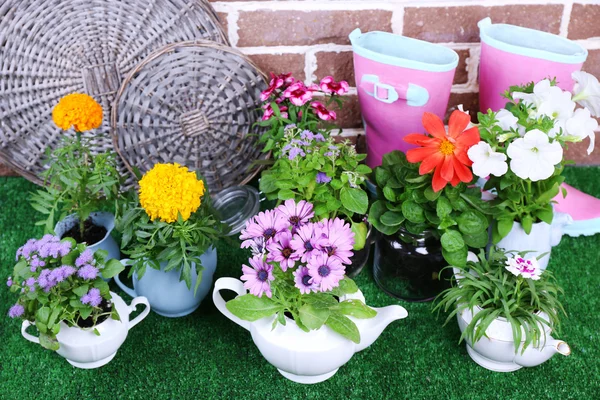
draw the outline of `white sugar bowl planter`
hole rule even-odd
[[[150,307],[146,297],[135,297],[129,306],[116,294],[111,291],[112,303],[119,315],[120,321],[109,318],[92,328],[69,327],[62,321],[57,337],[60,347],[56,352],[77,368],[90,369],[101,367],[112,360],[128,335],[128,331],[145,318],[150,313]],[[21,330],[22,334],[27,340],[39,344],[39,338],[27,333],[26,329],[33,324],[28,321],[23,321]],[[139,303],[145,305],[143,312],[130,321],[129,316],[136,308]],[[93,332],[94,328],[99,332],[99,336]]]
[[[253,322],[242,320],[231,313],[226,307],[226,303],[219,291],[225,289],[235,291],[239,296],[247,293],[241,281],[233,278],[220,278],[215,283],[213,294],[213,300],[216,307],[227,317],[237,324],[250,331],[253,341],[267,361],[277,368],[284,377],[298,383],[307,384],[312,384],[324,381],[332,377],[340,367],[350,360],[354,353],[362,350],[371,345],[391,322],[407,317],[408,313],[402,306],[394,305],[381,308],[373,308],[378,314],[372,319],[357,319],[350,317],[359,330],[361,339],[358,345],[335,332],[325,325],[319,329],[308,332],[302,331],[293,320],[288,318],[285,326],[278,324],[273,330],[273,323],[275,316],[263,318]],[[359,291],[351,295],[344,296],[340,301],[348,299],[358,299],[364,302],[364,295]]]

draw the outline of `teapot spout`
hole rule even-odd
[[[357,351],[360,351],[371,345],[381,334],[386,327],[393,321],[405,318],[408,316],[407,310],[397,304],[380,308],[372,308],[377,312],[377,316],[369,320],[363,320],[359,328],[360,332],[361,340],[357,347]]]
[[[550,359],[553,355],[558,353],[568,357],[571,353],[570,346],[564,341],[555,339],[551,339],[546,342],[543,348],[529,348],[522,354],[519,352],[515,358],[514,362],[519,365],[526,367],[531,367],[536,366]]]

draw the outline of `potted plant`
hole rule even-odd
[[[285,137],[285,128],[292,124],[302,131],[307,130],[327,137],[334,126],[330,122],[336,120],[337,116],[335,111],[329,109],[333,103],[341,109],[343,101],[341,96],[349,92],[349,84],[345,81],[336,82],[331,76],[324,77],[318,85],[305,86],[303,82],[295,78],[289,73],[277,75],[271,72],[271,79],[268,88],[261,93],[262,107],[264,111],[262,120],[256,124],[261,127],[268,128],[266,132],[260,135],[259,142],[264,144],[263,152],[273,151],[276,159],[282,147],[276,145]]]
[[[207,189],[200,175],[176,163],[170,164],[155,164],[153,168],[145,174],[139,182],[139,195],[126,205],[121,218],[117,221],[118,229],[122,234],[122,246],[124,253],[129,255],[130,259],[126,263],[132,266],[129,272],[129,277],[133,276],[133,289],[125,286],[117,276],[114,280],[125,292],[134,297],[140,295],[147,297],[152,309],[160,315],[168,317],[181,317],[191,313],[197,309],[210,288],[217,261],[217,252],[213,245],[222,234],[220,222],[214,216]]]
[[[546,268],[550,257],[551,247],[558,244],[562,235],[562,226],[570,220],[554,221],[552,201],[561,191],[564,166],[569,162],[564,159],[563,149],[568,143],[581,141],[588,136],[590,140],[588,155],[594,148],[595,130],[598,125],[588,109],[595,103],[583,90],[575,97],[559,88],[554,80],[545,79],[537,83],[511,87],[505,94],[508,101],[506,108],[495,112],[479,113],[481,141],[470,149],[468,154],[473,163],[473,171],[477,176],[488,179],[484,188],[498,196],[493,200],[495,225],[492,231],[493,242],[504,249],[519,251],[533,251],[535,255],[546,254],[540,261],[541,268]],[[590,74],[578,71],[579,80]],[[575,110],[576,101],[585,107]],[[568,195],[563,187],[562,196]]]
[[[559,329],[560,314],[565,312],[558,298],[562,291],[550,271],[543,271],[535,257],[527,258],[524,253],[513,256],[491,248],[486,259],[485,251],[481,250],[478,258],[471,254],[470,260],[465,267],[454,267],[454,277],[452,287],[441,293],[434,310],[451,311],[446,320],[446,324],[456,315],[461,332],[460,342],[466,341],[468,354],[476,363],[491,371],[506,372],[541,364],[557,353],[567,356],[571,353],[569,346],[563,341],[550,337],[551,331]]]
[[[314,214],[313,204],[303,200],[298,202],[292,201],[275,209],[262,212],[248,222],[240,237],[244,248],[251,247],[253,255],[249,260],[250,266],[242,265],[242,282],[233,278],[222,278],[216,281],[213,296],[214,303],[223,314],[241,326],[251,331],[253,340],[265,358],[290,380],[301,383],[317,383],[329,378],[357,352],[372,344],[390,322],[407,316],[406,309],[395,305],[375,310],[365,305],[364,297],[350,278],[344,276],[345,266],[349,264],[352,251],[354,234],[347,223],[338,217],[313,222]],[[232,290],[239,294],[236,298],[225,303],[219,292],[222,288]]]
[[[339,217],[349,223],[354,234],[354,257],[345,272],[351,277],[358,274],[368,259],[370,244],[368,240],[370,228],[365,220],[368,207],[368,196],[364,188],[367,176],[372,170],[361,162],[367,156],[357,153],[349,143],[335,143],[332,138],[326,138],[320,133],[316,134],[308,130],[302,130],[293,124],[284,128],[284,136],[277,144],[279,157],[271,168],[262,173],[259,187],[268,199],[282,201],[294,200],[298,202],[304,199],[314,205],[314,213],[317,218],[334,218]]]
[[[75,93],[63,97],[52,111],[53,119],[58,127],[67,130],[72,126],[75,130],[75,138],[64,137],[60,146],[53,150],[47,152],[47,168],[42,174],[46,187],[33,193],[30,200],[33,208],[44,215],[45,219],[36,224],[44,226],[46,233],[55,233],[60,237],[72,237],[79,243],[86,243],[92,251],[100,249],[107,251],[109,259],[120,259],[120,250],[116,242],[111,236],[114,225],[114,213],[100,211],[112,208],[116,211],[116,202],[121,198],[120,187],[122,180],[117,168],[116,156],[114,152],[92,154],[90,143],[93,137],[84,137],[82,133],[99,127],[102,122],[102,108],[91,96]]]
[[[11,292],[20,294],[17,303],[9,309],[10,318],[23,318],[21,333],[26,339],[58,353],[74,366],[80,368],[96,368],[106,364],[112,359],[126,338],[128,331],[149,313],[148,301],[143,297],[135,298],[129,307],[117,294],[110,292],[108,284],[102,278],[109,279],[124,269],[123,265],[116,259],[106,260],[106,251],[100,250],[94,252],[84,244],[78,244],[71,238],[61,239],[57,236],[48,234],[39,240],[31,239],[16,251],[17,262],[7,284]],[[129,315],[138,303],[146,305],[146,309],[130,322]],[[31,324],[35,326],[39,334],[38,338],[25,331]]]
[[[468,114],[458,110],[451,114],[447,133],[440,118],[430,113],[424,113],[423,124],[429,135],[412,134],[405,137],[408,142],[422,146],[408,151],[406,155],[398,150],[384,155],[381,166],[375,168],[374,179],[377,185],[378,199],[370,207],[369,220],[382,235],[376,241],[374,264],[374,277],[379,286],[390,295],[410,301],[430,301],[448,285],[449,272],[441,273],[447,264],[461,266],[466,265],[468,248],[482,248],[488,244],[488,221],[489,205],[482,200],[480,190],[469,186],[473,179],[467,154],[468,148],[479,141],[477,127],[467,128],[470,121]]]

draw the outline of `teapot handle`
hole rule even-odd
[[[220,278],[215,282],[215,286],[213,292],[213,301],[218,310],[229,319],[247,330],[250,330],[250,322],[241,319],[236,316],[227,309],[225,301],[221,295],[219,290],[225,289],[235,291],[239,297],[248,293],[239,279],[224,277],[226,278]]]
[[[39,338],[32,335],[26,332],[26,331],[28,327],[33,325],[28,320],[24,320],[22,324],[21,331],[23,337],[29,341],[35,343],[39,344],[40,343]]]
[[[143,296],[140,296],[133,299],[129,307],[129,313],[135,311],[137,304],[141,304],[145,305],[145,309],[136,317],[129,322],[128,331],[144,319],[149,313],[151,308],[147,298]]]

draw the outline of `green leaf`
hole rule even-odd
[[[362,319],[371,318],[375,317],[378,314],[375,310],[365,305],[362,301],[355,299],[350,299],[339,303],[341,313]]]
[[[373,171],[367,165],[363,164],[359,164],[356,168],[354,172],[359,173],[357,174],[367,175],[371,173]]]
[[[79,310],[80,315],[81,319],[87,319],[91,314],[93,310],[94,309],[90,306],[87,306]]]
[[[385,187],[389,179],[392,177],[390,173],[386,169],[381,167],[377,167],[375,170],[375,180],[377,184],[378,187]]]
[[[259,186],[260,190],[265,193],[271,193],[277,191],[277,186],[274,184],[278,181],[275,175],[267,172],[263,172],[260,179]]]
[[[429,187],[425,188],[424,193],[425,198],[430,201],[434,201],[438,199],[442,192],[442,191],[435,192],[431,186],[427,186]]]
[[[454,252],[450,252],[443,248],[442,250],[442,254],[444,258],[448,264],[457,267],[462,267],[466,266],[467,256],[468,250],[466,246],[465,246],[459,250]]]
[[[278,193],[278,199],[283,200],[293,199],[296,197],[295,196],[294,192],[290,189],[280,189]]]
[[[311,330],[320,329],[327,320],[330,314],[330,310],[327,308],[320,308],[312,304],[304,304],[298,311],[302,324]]]
[[[463,239],[466,245],[473,248],[482,248],[487,246],[489,239],[488,230],[484,230],[473,235],[463,235]]]
[[[282,310],[284,307],[265,296],[259,297],[250,294],[239,296],[234,299],[227,302],[226,306],[228,310],[241,319],[249,321],[254,321],[274,314]]]
[[[456,219],[459,228],[462,233],[470,235],[473,235],[486,229],[489,224],[487,218],[481,213],[477,211],[473,210],[467,210],[459,215]]]
[[[383,193],[385,198],[389,201],[391,202],[395,202],[396,200],[396,196],[394,190],[389,186],[385,186],[383,189]]]
[[[40,333],[39,339],[40,341],[40,345],[45,348],[54,351],[58,350],[60,347],[60,345],[55,336],[43,333]]]
[[[405,201],[402,205],[402,212],[405,218],[410,221],[414,223],[420,223],[425,222],[425,218],[423,209],[420,205],[413,201]]]
[[[351,222],[351,229],[354,234],[354,243],[353,250],[359,250],[363,249],[366,243],[367,233],[368,235],[368,230],[367,225],[363,222],[358,223],[354,222]]]
[[[16,277],[25,277],[25,275],[29,270],[28,262],[24,259],[20,259],[16,264],[13,269],[13,276]]]
[[[496,227],[498,232],[500,236],[500,238],[506,237],[508,235],[512,228],[514,222],[512,218],[510,219],[499,219],[497,222]]]
[[[357,292],[358,288],[356,284],[352,279],[346,277],[340,281],[339,286],[334,288],[331,293],[336,296],[341,297],[348,294],[352,294]]]
[[[381,216],[387,211],[386,202],[379,200],[372,204],[369,211],[368,220],[378,231],[386,235],[390,235],[398,231],[398,227],[390,227],[382,224],[380,220]]]
[[[538,196],[536,200],[534,201],[538,204],[543,205],[550,202],[551,200],[559,194],[560,190],[559,184],[555,183],[550,189]]]
[[[398,212],[388,211],[382,215],[380,219],[381,223],[387,226],[397,226],[403,223],[405,219],[405,218],[403,214]]]
[[[339,334],[352,341],[356,343],[360,343],[360,334],[355,324],[349,318],[338,312],[333,312],[326,321],[326,325]]]
[[[46,306],[45,306],[43,307],[42,307],[36,311],[35,316],[36,325],[40,322],[44,324],[47,324],[51,313],[50,308]]]
[[[110,259],[105,265],[103,269],[101,270],[101,274],[104,279],[108,279],[113,277],[117,275],[125,269],[123,265],[119,260],[115,259]]]
[[[353,188],[343,187],[340,192],[340,199],[344,207],[349,210],[358,214],[363,215],[367,213],[368,207],[368,197],[365,191],[357,188]]]
[[[440,240],[443,248],[448,252],[454,252],[458,251],[464,247],[465,247],[465,244],[461,234],[455,230],[448,230],[441,236]]]
[[[546,208],[545,208],[537,210],[535,214],[537,218],[544,222],[548,224],[552,224],[554,214],[551,206],[550,205]]]
[[[439,218],[443,220],[443,218],[449,215],[452,211],[452,207],[449,200],[446,197],[440,196],[437,201],[436,206],[436,212]]]
[[[533,223],[533,219],[530,215],[526,215],[521,218],[521,224],[525,233],[529,235],[531,232],[532,227]]]
[[[83,285],[76,287],[72,289],[73,293],[74,293],[79,297],[81,297],[88,293],[89,289],[89,285],[87,284],[83,284]]]
[[[406,157],[404,153],[400,151],[396,150],[395,150],[385,154],[382,159],[382,165],[385,167],[394,165],[398,164],[402,164],[406,162]]]

